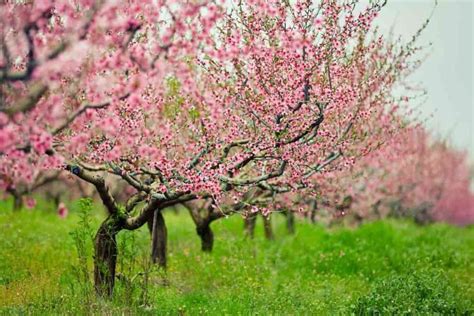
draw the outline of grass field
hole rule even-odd
[[[237,216],[213,223],[216,238],[213,254],[202,253],[191,220],[187,214],[165,213],[169,234],[169,267],[165,274],[148,263],[148,230],[120,233],[119,243],[120,255],[118,266],[120,277],[117,281],[114,301],[99,300],[93,294],[90,273],[92,269],[92,236],[102,216],[97,210],[82,223],[77,208],[67,219],[61,219],[45,206],[39,205],[37,210],[12,213],[7,202],[0,202],[0,314],[19,314],[48,315],[52,314],[161,315],[194,315],[199,314],[222,315],[257,315],[382,314],[437,314],[473,315],[474,308],[474,228],[457,228],[441,224],[420,227],[408,222],[391,220],[366,224],[357,229],[341,228],[328,229],[302,222],[298,224],[295,236],[286,234],[283,218],[275,217],[274,224],[276,241],[265,241],[259,221],[255,240],[244,239],[242,229],[242,220]]]

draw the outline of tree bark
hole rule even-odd
[[[154,212],[152,217],[148,221],[148,225],[151,235],[151,258],[153,263],[158,265],[163,268],[166,268],[167,262],[167,229],[165,221],[162,213],[160,209],[159,209]]]
[[[16,194],[12,196],[14,200],[13,203],[13,211],[20,211],[23,207],[23,200],[21,195]]]
[[[286,222],[287,230],[289,234],[294,234],[295,232],[295,218],[294,213],[290,211],[286,211],[285,213],[286,217]]]
[[[214,235],[212,230],[210,226],[213,221],[219,217],[215,217],[214,209],[211,203],[208,201],[201,207],[195,204],[183,204],[188,210],[190,214],[192,219],[196,226],[196,231],[201,241],[201,250],[205,252],[211,252],[213,248],[214,240]]]
[[[316,217],[317,207],[317,202],[318,201],[314,200],[310,202],[310,209],[311,207],[310,214],[310,219],[311,223],[315,224],[316,222]]]
[[[95,239],[94,273],[94,281],[96,293],[102,297],[112,297],[115,280],[115,276],[117,256],[117,249],[116,236],[121,229],[118,220],[111,216],[109,216],[102,224],[98,230]]]
[[[257,218],[258,217],[254,214],[247,217],[244,220],[244,228],[246,236],[252,239],[254,238],[255,228]]]
[[[197,234],[200,236],[201,242],[201,247],[202,251],[207,252],[211,252],[213,248],[214,239],[214,235],[212,230],[210,226],[210,222],[208,221],[203,221],[201,224],[196,227]]]
[[[274,236],[271,221],[271,217],[269,216],[265,217],[261,217],[263,218],[263,222],[265,238],[268,240],[274,240]]]
[[[56,194],[54,197],[54,200],[53,198],[55,205],[55,207],[58,208],[61,200],[61,196],[60,194]]]
[[[18,211],[22,209],[23,205],[23,201],[22,197],[23,195],[20,190],[11,187],[7,187],[6,192],[8,192],[13,198],[13,211]]]

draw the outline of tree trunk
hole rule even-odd
[[[285,213],[286,217],[286,222],[287,230],[289,234],[294,234],[295,232],[295,218],[294,213],[290,211],[286,211]]]
[[[158,265],[163,268],[166,268],[167,262],[167,229],[165,221],[161,210],[156,210],[153,215],[148,221],[148,225],[151,235],[151,258],[153,263]]]
[[[212,223],[213,219],[211,215],[212,209],[210,205],[206,208],[205,204],[202,208],[198,208],[197,205],[191,205],[184,205],[188,209],[192,219],[196,226],[196,231],[201,241],[201,250],[205,252],[211,252],[213,248],[214,239],[214,235],[210,225]]]
[[[210,226],[210,222],[206,221],[204,221],[199,225],[197,226],[196,230],[201,239],[201,247],[202,251],[207,252],[211,252],[213,248],[214,236],[213,232]]]
[[[14,199],[13,204],[13,211],[20,211],[23,207],[23,200],[21,195],[16,194],[14,195],[13,196]]]
[[[112,297],[115,279],[117,255],[117,250],[116,235],[121,229],[116,219],[111,216],[109,216],[102,224],[97,232],[95,239],[94,273],[94,281],[96,293],[102,297]]]
[[[310,203],[310,219],[311,223],[315,224],[316,222],[316,216],[318,205],[316,200],[312,200]]]
[[[58,208],[61,200],[61,195],[59,194],[57,194],[55,195],[53,200],[54,200],[55,207]]]
[[[274,240],[274,236],[272,227],[271,220],[270,216],[266,216],[268,217],[263,217],[263,221],[265,238],[268,240]]]
[[[255,213],[244,219],[244,225],[245,235],[250,238],[253,239],[254,237],[255,228],[257,217]]]

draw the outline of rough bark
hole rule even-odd
[[[151,258],[153,263],[158,265],[163,268],[166,268],[167,262],[167,229],[165,221],[161,210],[156,210],[153,215],[148,221],[148,225],[151,235]]]
[[[119,221],[112,216],[109,216],[102,224],[98,230],[95,239],[94,273],[94,281],[96,293],[102,297],[112,297],[115,281],[115,276],[117,257],[117,250],[116,235],[121,229]]]
[[[220,215],[218,215],[214,212],[214,208],[211,203],[213,201],[207,201],[204,205],[200,206],[193,204],[183,204],[188,210],[190,214],[192,219],[196,226],[196,231],[201,241],[201,250],[205,252],[211,252],[213,248],[214,240],[214,235],[212,230],[210,226],[213,221],[220,217]]]

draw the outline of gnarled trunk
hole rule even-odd
[[[163,268],[166,268],[167,262],[167,229],[165,221],[161,210],[156,210],[153,215],[148,221],[148,225],[151,235],[151,258],[153,263],[158,265]]]
[[[210,226],[210,222],[208,221],[203,221],[203,222],[198,225],[197,225],[196,229],[197,233],[200,237],[201,241],[201,247],[202,251],[209,252],[211,252],[213,248],[214,236],[214,235]]]
[[[211,252],[213,248],[214,239],[214,235],[210,225],[217,218],[213,214],[213,207],[210,202],[206,202],[202,207],[197,207],[197,205],[183,205],[188,209],[192,219],[196,226],[196,231],[201,241],[201,250],[205,252]]]
[[[110,216],[102,223],[102,224],[98,230],[95,239],[94,273],[94,281],[96,293],[100,296],[105,297],[112,297],[115,280],[115,276],[117,257],[117,249],[116,236],[121,229],[118,220]]]

